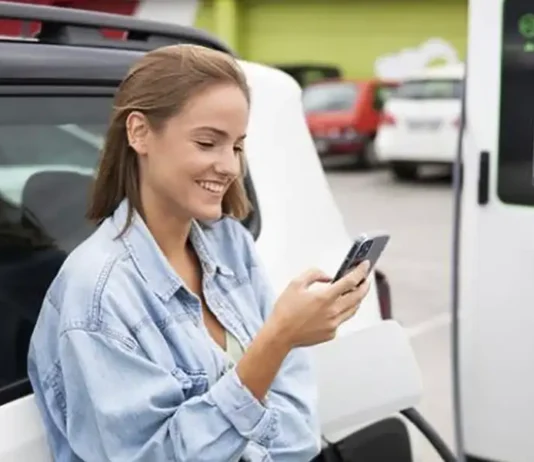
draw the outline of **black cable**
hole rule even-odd
[[[458,462],[458,460],[445,442],[423,416],[414,408],[410,408],[401,412],[423,435],[433,447],[444,462]],[[339,448],[336,444],[329,441],[323,436],[322,438],[327,446],[323,452],[323,460],[326,462],[345,462]]]
[[[449,448],[444,441],[434,429],[415,408],[411,408],[400,412],[418,428],[434,448],[444,462],[458,462],[456,457]]]

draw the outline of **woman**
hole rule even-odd
[[[308,461],[320,451],[313,379],[304,348],[331,339],[339,325],[353,315],[368,290],[365,264],[335,283],[308,290],[311,283],[330,280],[321,272],[313,269],[296,278],[275,302],[257,258],[252,238],[238,220],[249,212],[243,185],[243,146],[248,120],[250,99],[245,77],[235,61],[225,54],[199,47],[182,45],[162,48],[147,54],[134,66],[118,89],[88,216],[100,224],[96,232],[70,255],[48,291],[32,340],[29,355],[29,374],[46,427],[55,461],[147,461]]]

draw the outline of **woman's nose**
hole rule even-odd
[[[236,152],[234,147],[230,147],[232,148],[226,149],[222,157],[218,163],[217,168],[218,172],[225,175],[230,176],[235,176],[239,175],[240,171],[240,155]]]

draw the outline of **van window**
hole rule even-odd
[[[534,103],[534,94],[531,89],[532,81],[530,54],[528,63],[522,59],[512,59],[515,42],[511,33],[509,38],[503,41],[499,62],[502,67],[498,105],[495,109],[496,116],[499,126],[499,130],[497,138],[497,152],[489,152],[490,159],[497,155],[497,179],[496,192],[501,202],[508,205],[534,207],[534,119],[532,113],[532,107]],[[529,65],[529,72],[525,72],[525,65]],[[512,6],[507,6],[506,14],[510,14],[508,9]]]
[[[414,99],[418,100],[431,99],[461,99],[463,83],[461,79],[430,79],[426,80],[412,80],[405,82],[399,86],[397,90],[393,93],[392,97],[396,99]]]
[[[69,252],[95,229],[85,218],[89,191],[102,144],[112,102],[110,96],[0,96],[0,405],[29,392],[26,377],[26,359],[29,340],[46,291]],[[255,207],[255,197],[250,178],[246,180],[250,198]],[[258,220],[250,217],[244,223],[257,225]],[[13,387],[25,391],[13,394]]]
[[[355,83],[349,82],[324,82],[326,83],[317,84],[306,87],[303,91],[302,100],[305,113],[320,112],[343,111],[350,110],[353,106],[358,93],[358,87]]]

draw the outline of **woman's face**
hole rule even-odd
[[[139,153],[141,190],[145,209],[154,206],[163,207],[163,213],[172,213],[176,218],[187,219],[193,218],[206,221],[219,219],[222,214],[222,199],[229,186],[240,173],[240,155],[242,151],[248,121],[249,107],[244,94],[236,85],[217,85],[208,88],[190,99],[182,111],[167,121],[161,130],[155,131],[150,128],[142,115],[133,113],[128,118],[127,125],[131,146]]]

